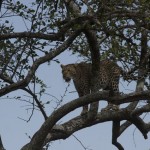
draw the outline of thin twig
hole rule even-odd
[[[84,146],[84,144],[80,141],[82,140],[79,140],[73,133],[72,135],[81,145],[84,149],[85,150],[93,150],[91,149],[90,149]]]

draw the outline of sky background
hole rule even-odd
[[[25,99],[30,99],[25,92],[19,90],[8,95],[13,99],[8,99],[7,100],[7,96],[1,97],[0,100],[0,119],[1,117],[0,126],[0,133],[2,137],[3,143],[6,150],[19,150],[23,145],[27,144],[30,140],[28,136],[32,136],[40,127],[44,121],[42,114],[38,111],[35,111],[30,122],[26,122],[18,118],[28,120],[31,113],[31,111],[25,109],[32,108],[28,104],[22,101],[15,100],[13,97],[23,95]],[[79,131],[74,134],[82,143],[88,150],[117,150],[117,148],[112,145],[111,142],[112,122],[105,122],[107,123],[102,123]],[[47,93],[48,93],[54,96],[58,99],[61,99],[61,96],[63,96],[66,89],[67,85],[62,78],[60,64],[56,63],[57,62],[52,61],[49,66],[47,64],[40,66],[37,72],[38,76],[45,81],[48,86]],[[150,139],[145,140],[139,131],[133,125],[127,129],[118,139],[125,149],[126,150],[150,150]],[[75,150],[84,150],[84,149],[78,140],[76,140],[74,136],[70,136],[68,139],[55,141],[49,144],[51,145],[49,149],[54,150],[64,150],[68,149]],[[71,52],[65,51],[56,58],[63,64],[66,64],[79,62],[83,60],[75,55],[71,55]],[[55,98],[48,95],[44,95],[41,100],[46,102],[47,100],[52,102],[46,106],[46,110],[48,117],[54,109],[56,105],[55,104]],[[78,97],[77,92],[69,93],[75,90],[72,81],[67,91],[66,95],[63,99],[63,103],[66,103]],[[120,91],[126,93],[132,92],[135,88],[135,84],[131,84],[127,85],[124,81],[120,81]],[[62,123],[80,114],[82,108],[79,108],[69,114],[60,120],[58,123]],[[15,25],[18,32],[20,31],[24,31],[24,26],[23,22],[19,18],[15,21],[13,17],[8,20],[13,21],[13,25]],[[107,104],[100,102],[100,109]],[[148,115],[145,117],[147,118],[150,116]],[[150,134],[148,134],[149,139],[150,138]]]
[[[29,140],[28,136],[32,136],[40,127],[44,121],[43,117],[39,111],[35,111],[31,121],[27,123],[19,118],[28,119],[30,115],[31,111],[27,111],[26,108],[30,108],[27,103],[19,101],[12,99],[5,99],[1,98],[0,103],[0,116],[1,120],[0,127],[0,131],[3,141],[4,146],[8,150],[18,150],[25,144],[30,141]],[[86,148],[94,150],[104,149],[109,150],[118,150],[111,143],[111,128],[112,122],[107,122],[105,123],[99,124],[79,131],[73,134],[84,144]],[[62,78],[60,64],[53,62],[49,66],[43,65],[38,69],[37,73],[45,82],[49,87],[47,92],[59,99],[63,96],[67,85]],[[131,126],[119,137],[119,141],[121,142],[125,149],[132,150],[150,150],[150,143],[149,139],[144,141],[144,139],[137,129],[135,129],[135,126]],[[76,140],[74,136],[70,136],[67,140],[60,140],[52,142],[50,149],[53,150],[71,149],[74,150],[78,149],[79,150],[84,150],[80,142]],[[67,52],[62,53],[58,58],[62,64],[65,64],[77,62],[81,60],[79,57],[71,55],[71,53],[66,51]],[[66,95],[63,100],[63,104],[78,97],[76,92],[71,93],[69,92],[75,91],[74,87],[72,82],[68,89]],[[49,100],[53,102],[46,106],[46,110],[48,115],[54,110],[55,104],[55,98],[49,96],[45,96],[41,99],[44,101],[48,101]],[[60,124],[80,114],[82,108],[79,108],[66,116],[59,121]],[[129,92],[129,91],[124,89],[129,89],[133,88],[133,85],[125,86],[122,80],[120,83],[120,91]],[[28,95],[20,90],[17,91],[10,94],[11,96]],[[107,104],[100,102],[100,109]]]

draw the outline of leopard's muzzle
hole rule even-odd
[[[70,82],[71,78],[67,77],[64,77],[64,79],[66,82]]]

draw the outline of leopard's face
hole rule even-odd
[[[76,74],[76,70],[74,65],[72,64],[68,64],[70,65],[61,65],[62,70],[63,78],[66,82],[70,82],[71,79],[75,79],[74,78]]]

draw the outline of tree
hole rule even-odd
[[[1,83],[0,96],[8,95],[10,92],[14,92],[19,89],[23,90],[31,96],[33,101],[26,100],[32,107],[32,112],[38,109],[42,114],[45,120],[40,129],[34,134],[29,143],[22,147],[21,150],[41,150],[48,143],[60,139],[65,139],[77,131],[96,124],[109,121],[113,121],[112,134],[112,143],[120,150],[125,149],[117,140],[128,127],[134,124],[146,140],[150,129],[150,122],[147,123],[141,116],[150,111],[149,98],[150,100],[149,81],[150,57],[149,47],[150,15],[149,7],[150,2],[147,0],[127,0],[121,1],[117,0],[111,1],[96,1],[92,0],[90,1],[84,0],[80,1],[64,0],[63,1],[39,0],[33,1],[29,4],[23,1],[17,1],[7,0],[2,2],[1,7],[0,43],[1,69],[0,77]],[[91,94],[72,100],[56,109],[49,115],[45,112],[44,107],[49,101],[44,104],[40,99],[45,93],[48,86],[40,79],[36,73],[42,64],[48,64],[52,61],[59,63],[59,60],[55,58],[67,50],[81,57],[86,61],[92,61],[93,85],[97,76],[100,60],[107,59],[112,59],[117,62],[124,70],[132,75],[131,81],[135,80],[136,84],[136,90],[128,94],[121,94],[116,97],[110,97],[107,90],[100,92],[93,86]],[[62,124],[56,124],[59,120],[70,112],[81,106],[92,103],[87,119],[80,115]],[[103,100],[111,102],[115,104],[123,104],[128,103],[128,105],[116,112],[108,111],[104,113],[98,111],[98,102]],[[11,16],[15,19],[22,19],[24,23],[25,27],[24,31],[19,33],[11,21]],[[145,101],[141,107],[137,107],[140,100]],[[22,96],[18,95],[13,98],[21,100]],[[123,123],[119,123],[123,120],[127,120]],[[32,118],[32,114],[28,121]]]

